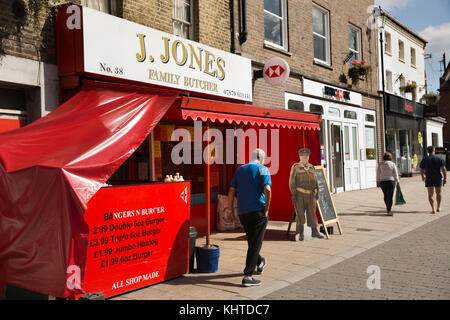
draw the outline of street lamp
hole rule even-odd
[[[376,20],[376,25],[379,30],[380,46],[381,67],[382,87],[383,108],[384,128],[384,151],[386,151],[387,128],[386,125],[386,102],[385,87],[384,54],[384,49],[383,51],[384,44],[383,35],[385,24],[385,15],[383,11],[380,6],[374,8],[374,16]]]

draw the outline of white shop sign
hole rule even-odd
[[[355,92],[321,83],[304,78],[303,81],[303,94],[308,95],[314,96],[331,100],[343,102],[350,104],[361,106],[362,104],[362,98],[361,94]]]
[[[246,58],[163,32],[88,8],[83,7],[84,72],[90,73],[184,90],[246,101],[252,101],[252,83],[251,60]]]

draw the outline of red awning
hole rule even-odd
[[[234,124],[246,124],[271,127],[280,128],[297,128],[313,130],[319,130],[319,124],[322,116],[313,114],[270,108],[265,108],[251,105],[231,103],[204,99],[183,97],[181,104],[181,109],[182,117],[185,121],[188,117],[193,120],[209,121],[216,122]]]
[[[5,283],[50,295],[61,297],[71,293],[65,283],[73,274],[68,272],[68,266],[79,267],[83,280],[89,231],[84,216],[87,203],[102,185],[139,146],[149,134],[176,99],[178,92],[164,91],[160,89],[156,92],[131,86],[106,84],[91,82],[83,87],[81,91],[47,116],[25,127],[0,134],[0,292]]]

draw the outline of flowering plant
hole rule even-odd
[[[407,92],[412,94],[412,98],[413,102],[416,102],[416,94],[417,84],[414,82],[411,83],[409,80],[406,85],[400,87],[399,89],[404,92]]]
[[[360,76],[364,76],[366,80],[367,80],[370,69],[370,66],[366,65],[366,61],[364,58],[360,63],[357,59],[352,62],[352,67],[349,69],[348,74],[352,81],[353,86],[354,85],[358,85],[360,77]]]

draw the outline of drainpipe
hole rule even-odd
[[[234,8],[234,0],[230,0],[230,5],[229,3],[230,9],[230,21],[231,39],[231,44],[230,51],[231,53],[235,53],[236,48],[235,45],[235,27]]]
[[[386,153],[386,142],[387,137],[386,116],[386,101],[385,88],[384,63],[383,38],[383,30],[380,30],[380,45],[381,65],[382,86],[383,107],[384,125],[384,150]],[[384,15],[383,11],[381,14]]]
[[[246,0],[240,0],[240,24],[239,37],[239,41],[241,45],[247,41],[247,32],[246,5]]]

